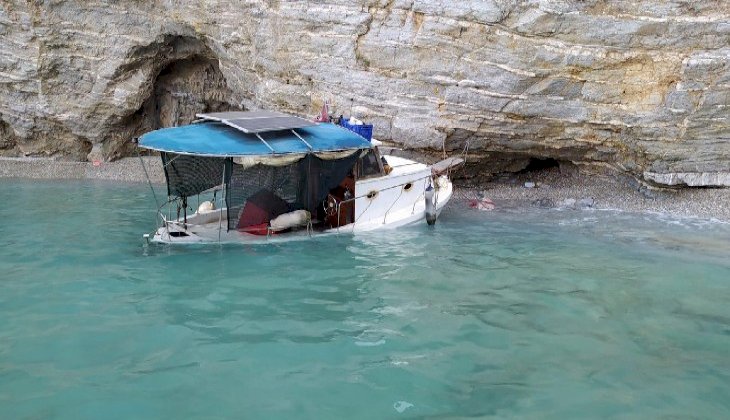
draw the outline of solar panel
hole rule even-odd
[[[203,119],[211,121],[219,121],[229,126],[246,133],[258,133],[272,131],[287,130],[317,125],[317,123],[298,117],[274,111],[249,111],[247,112],[227,112],[204,114],[197,114],[197,117]]]
[[[262,118],[252,119],[236,119],[223,121],[223,123],[247,133],[258,133],[271,131],[286,130],[316,125],[316,123],[308,121],[298,117],[285,116],[287,117]]]
[[[280,112],[272,111],[231,111],[229,112],[208,113],[196,114],[196,117],[207,120],[218,121],[237,119],[266,118],[288,116],[288,115]]]

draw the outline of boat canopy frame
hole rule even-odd
[[[275,197],[286,203],[288,211],[303,210],[315,212],[330,190],[338,185],[352,170],[360,158],[373,149],[373,145],[358,134],[332,124],[307,122],[297,117],[282,118],[274,130],[268,131],[260,127],[277,119],[269,113],[236,113],[198,114],[204,120],[187,126],[161,129],[142,135],[136,143],[141,148],[160,152],[167,184],[168,206],[177,203],[178,218],[181,210],[186,224],[189,198],[215,188],[223,189],[227,216],[226,230],[241,228],[242,217],[249,198]],[[243,127],[248,120],[258,123],[259,131],[246,131]],[[165,223],[165,218],[160,208],[158,212]],[[229,119],[236,124],[226,124]]]
[[[243,118],[249,114],[258,114],[255,112],[238,112],[234,113],[200,114],[197,116],[210,118],[185,126],[159,129],[142,135],[137,141],[140,148],[161,152],[214,157],[239,157],[263,155],[280,155],[337,152],[352,150],[370,149],[374,146],[363,137],[351,131],[336,125],[327,123],[310,123],[316,125],[306,125],[300,122],[301,118],[290,116],[274,129],[266,130],[250,131],[239,125],[243,121],[271,120],[273,118]],[[229,119],[216,118],[217,114],[232,117]],[[288,126],[283,123],[292,120]]]

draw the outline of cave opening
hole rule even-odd
[[[219,68],[217,61],[201,56],[194,56],[190,58],[174,61],[161,70],[153,84],[153,88],[149,98],[142,107],[150,117],[150,128],[154,129],[178,126],[192,123],[198,113],[217,112],[234,110],[234,106],[228,102],[231,96],[224,77]]]
[[[196,114],[203,113],[243,110],[232,102],[233,95],[219,66],[218,60],[212,51],[198,39],[178,36],[167,38],[157,45],[148,46],[138,52],[138,56],[123,71],[130,72],[144,66],[151,66],[155,75],[146,85],[143,94],[146,98],[138,109],[123,117],[104,141],[102,153],[104,159],[112,160],[133,154],[134,146],[130,140],[150,131],[189,124],[196,119]]]
[[[537,180],[541,182],[556,183],[561,179],[571,177],[578,173],[578,167],[569,160],[564,160],[537,154],[532,154],[501,152],[491,152],[474,158],[464,166],[464,170],[456,174],[455,180],[459,186],[476,187],[492,182],[503,183],[516,183],[531,182]]]
[[[12,129],[10,128],[9,124],[4,121],[0,119],[0,156],[16,156],[16,141],[12,133]]]
[[[543,171],[548,170],[554,168],[558,169],[560,166],[560,162],[552,158],[531,157],[528,162],[526,166],[521,170],[516,173],[521,174],[526,174],[530,173]]]
[[[5,151],[11,149],[15,147],[15,141],[11,133],[10,125],[4,121],[0,119],[0,152]]]

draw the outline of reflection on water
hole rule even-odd
[[[256,246],[145,247],[139,237],[151,228],[151,201],[144,187],[97,183],[0,181],[0,201],[14,205],[1,207],[0,278],[0,418],[44,417],[71,418],[128,417],[310,417],[314,418],[451,417],[622,417],[653,418],[662,416],[720,418],[730,409],[726,393],[730,383],[730,285],[730,226],[702,221],[595,211],[512,210],[480,213],[454,202],[434,228],[419,225],[402,229]]]

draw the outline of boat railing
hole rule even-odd
[[[157,209],[157,213],[162,223],[159,227],[165,227],[169,224],[184,225],[196,225],[196,223],[182,222],[174,218],[170,212],[172,208],[171,204],[178,202],[181,197],[168,197],[167,201],[163,202]],[[221,214],[220,216],[222,219],[222,213],[225,206],[225,197],[221,197],[217,199],[216,198],[214,203],[218,208]],[[224,190],[219,186],[217,186],[201,192],[198,196],[198,208],[200,205],[200,194],[215,192]],[[164,210],[166,207],[169,213],[165,216]],[[219,219],[219,225],[221,222]]]
[[[408,181],[377,190],[379,193],[401,187],[401,191],[404,186],[408,184],[412,184],[417,181],[433,178],[431,174],[429,174],[414,179],[410,177]],[[368,193],[361,195],[338,201],[337,206],[337,220],[340,221],[341,209],[342,205],[364,198],[369,198],[373,191],[369,191]],[[400,198],[402,194],[399,194],[384,215],[384,224],[388,214]],[[361,218],[369,208],[371,203],[375,200],[370,200],[367,207],[359,215]],[[415,202],[412,209],[412,214],[415,213],[415,205],[423,194],[423,192]],[[357,216],[351,224],[354,230],[355,225],[358,221],[358,217]],[[338,223],[337,231],[339,234],[340,228]]]
[[[171,210],[171,204],[176,202],[181,198],[177,197],[169,198],[157,208],[157,213],[161,221],[161,225],[167,230],[170,225],[181,226],[186,229],[188,225],[195,225],[197,224],[172,218],[172,214],[165,215],[163,208],[168,207],[168,214]],[[388,208],[383,216],[383,224],[385,224],[389,213],[400,199],[402,195],[402,190],[405,185],[414,183],[421,180],[431,179],[435,176],[430,173],[413,179],[408,176],[408,180],[385,188],[377,189],[378,193],[399,188],[401,189],[401,193],[393,201]],[[337,220],[340,220],[343,205],[354,202],[357,200],[365,198],[371,198],[372,190],[367,193],[341,200],[338,200],[336,210]],[[369,201],[368,205],[355,219],[351,224],[353,231],[356,223],[364,216],[374,200]],[[415,213],[415,208],[419,200],[425,195],[423,191],[413,203],[411,214]],[[210,192],[220,188],[219,186],[210,189],[204,192]],[[341,226],[337,225],[336,230],[339,234]],[[223,204],[219,208],[222,216]],[[222,228],[222,219],[219,223],[219,228]],[[219,200],[224,201],[223,196]],[[308,227],[308,230],[312,227]]]

